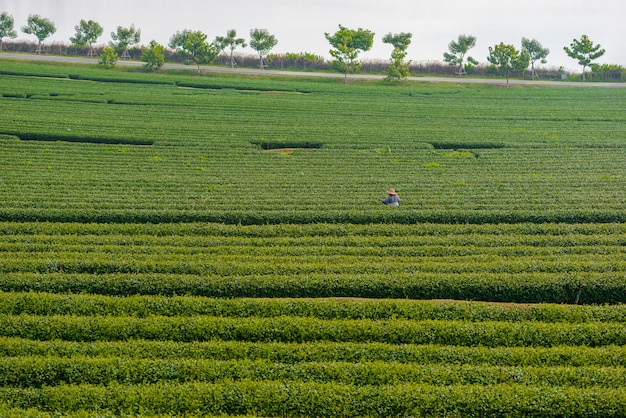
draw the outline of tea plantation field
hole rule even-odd
[[[0,70],[0,417],[396,416],[623,417],[626,410],[626,88],[519,87],[370,81],[298,78],[286,76],[191,75],[183,71],[155,74],[2,60]],[[399,208],[380,205],[387,188],[396,188],[403,202]]]

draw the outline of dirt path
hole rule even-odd
[[[200,66],[202,71],[209,72],[234,73],[256,75],[274,75],[312,77],[343,78],[343,74],[336,73],[310,72],[286,71],[266,69],[265,70],[244,68],[233,68],[213,66]],[[626,83],[586,82],[553,81],[539,80],[523,80],[509,79],[509,85],[524,85],[574,87],[626,88]],[[34,61],[44,61],[87,64],[95,64],[99,61],[95,59],[76,57],[67,57],[51,55],[40,55],[9,53],[0,53],[0,59],[20,59]],[[506,79],[461,78],[416,76],[406,78],[411,81],[437,83],[451,83],[464,84],[469,83],[488,84],[506,86]],[[349,77],[349,79],[364,79],[379,80],[385,77],[381,75],[356,74]],[[195,69],[195,66],[167,63],[161,68],[166,69]],[[125,66],[142,66],[144,62],[132,61],[118,61],[116,65]]]

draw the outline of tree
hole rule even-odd
[[[186,29],[182,31],[178,31],[173,35],[171,36],[168,45],[169,47],[179,52],[183,52],[188,35],[192,33],[192,30]]]
[[[458,65],[458,69],[454,72],[460,77],[466,73],[464,67],[465,56],[471,48],[475,47],[476,43],[476,37],[471,35],[459,35],[457,41],[451,41],[448,46],[450,52],[444,53],[444,61],[454,66]],[[479,62],[470,56],[467,57],[467,62],[477,66]]]
[[[2,40],[4,37],[15,38],[17,37],[17,33],[14,29],[14,18],[6,12],[3,12],[0,16],[0,52],[2,52]]]
[[[508,87],[509,79],[509,75],[512,70],[522,71],[528,67],[529,63],[529,57],[527,53],[518,51],[513,45],[506,45],[502,42],[494,47],[489,47],[489,53],[488,60],[499,68],[501,72],[506,75],[507,85]]]
[[[278,42],[274,35],[270,34],[266,29],[255,29],[250,30],[250,47],[256,51],[259,55],[260,59],[259,66],[261,69],[265,67],[264,58],[274,46],[276,46]]]
[[[373,32],[359,28],[356,30],[349,29],[339,24],[339,30],[334,34],[325,33],[326,38],[334,49],[330,49],[330,54],[334,59],[333,64],[340,72],[344,73],[346,81],[348,73],[354,74],[360,69],[361,64],[357,59],[360,52],[370,50],[373,44],[374,36]]]
[[[593,61],[605,54],[606,50],[602,49],[600,44],[594,46],[592,41],[586,35],[582,35],[581,40],[574,39],[569,48],[565,45],[564,49],[568,56],[579,61],[577,63],[583,67],[582,79],[585,80],[585,68],[593,64]]]
[[[406,50],[410,44],[412,35],[411,33],[407,33],[393,34],[389,33],[383,37],[383,43],[391,44],[394,48],[391,55],[391,64],[387,70],[387,80],[400,80],[407,77],[409,74],[409,66],[411,61],[405,62],[404,60],[407,54]]]
[[[142,47],[141,61],[146,62],[145,66],[146,70],[155,71],[163,65],[165,61],[165,47],[154,40],[152,40],[147,48],[146,47]]]
[[[139,43],[141,38],[141,30],[135,27],[133,23],[129,28],[125,28],[121,26],[118,26],[116,32],[111,32],[112,43],[110,41],[110,45],[122,51],[122,59],[124,60],[130,56],[128,52],[129,47]]]
[[[56,32],[56,28],[54,24],[51,20],[42,17],[38,15],[29,15],[26,26],[22,27],[22,32],[27,34],[31,34],[36,36],[39,42],[38,44],[37,53],[45,52],[42,47],[42,44],[45,39]]]
[[[244,38],[237,38],[236,29],[232,29],[227,31],[227,35],[225,37],[217,36],[215,39],[214,43],[219,50],[222,51],[227,48],[231,49],[230,50],[230,63],[231,67],[235,67],[236,63],[233,56],[234,55],[234,51],[239,45],[244,49],[247,45]]]
[[[548,48],[544,48],[536,39],[530,40],[523,37],[522,40],[522,50],[528,54],[530,60],[531,70],[531,77],[534,78],[536,77],[534,66],[535,61],[539,61],[543,64],[547,63],[546,58],[550,51]]]
[[[200,64],[207,64],[213,61],[219,52],[218,48],[212,43],[210,44],[206,41],[207,35],[200,31],[183,30],[183,31],[177,33],[170,38],[169,46],[175,49],[186,57],[191,62],[193,62],[198,65],[198,72],[200,72]]]
[[[76,31],[75,36],[70,38],[70,42],[77,46],[81,46],[89,45],[88,57],[92,57],[94,53],[92,46],[102,34],[103,30],[102,26],[98,23],[92,20],[86,21],[81,19],[80,23],[74,27]]]
[[[118,54],[115,48],[109,45],[104,48],[100,57],[99,64],[107,69],[110,69],[114,67],[119,58]]]

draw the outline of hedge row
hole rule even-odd
[[[548,224],[523,223],[519,224],[441,224],[421,223],[408,225],[391,223],[377,224],[333,224],[329,223],[262,225],[245,226],[220,223],[124,223],[114,224],[92,223],[39,223],[5,222],[0,224],[0,236],[26,236],[29,242],[54,236],[56,241],[68,239],[72,242],[87,239],[94,242],[106,236],[106,241],[115,243],[130,238],[151,244],[162,243],[164,238],[176,240],[217,238],[221,240],[228,238],[228,244],[235,238],[249,243],[251,239],[294,239],[303,238],[323,240],[333,239],[356,240],[360,239],[373,240],[378,244],[404,244],[407,238],[411,244],[436,242],[445,245],[480,245],[491,246],[530,245],[535,246],[626,245],[626,223],[600,224],[595,223],[577,224],[552,223]]]
[[[374,386],[358,386],[335,383],[256,381],[243,381],[212,384],[195,382],[181,384],[163,383],[152,385],[112,385],[108,386],[74,385],[37,388],[0,388],[0,402],[14,408],[35,408],[46,412],[59,411],[70,413],[82,410],[121,415],[169,414],[173,415],[188,414],[204,415],[219,414],[272,416],[307,416],[328,417],[351,416],[445,416],[586,417],[622,417],[626,415],[626,389],[597,387],[592,388],[531,386],[517,384],[436,386],[421,384]]]
[[[597,347],[579,346],[529,347],[514,347],[456,346],[374,343],[358,343],[352,342],[340,343],[321,341],[297,343],[228,341],[185,342],[140,340],[79,342],[58,340],[42,341],[0,337],[0,356],[9,357],[50,356],[68,358],[99,358],[112,357],[130,359],[183,359],[229,361],[233,360],[244,361],[264,360],[278,363],[289,364],[304,362],[331,362],[336,361],[358,363],[364,361],[379,361],[416,364],[481,365],[523,367],[609,367],[626,368],[626,346],[611,345]]]
[[[21,337],[35,340],[102,341],[116,341],[134,339],[185,341],[207,341],[214,340],[264,342],[304,342],[321,341],[348,342],[382,342],[398,344],[431,344],[473,346],[481,345],[489,347],[504,346],[548,347],[562,345],[576,345],[597,346],[626,344],[626,323],[605,323],[597,322],[573,324],[567,323],[515,322],[420,321],[398,320],[322,320],[314,318],[283,317],[269,318],[176,317],[151,316],[146,318],[124,317],[112,317],[40,316],[22,315],[16,316],[0,315],[0,336]]]
[[[0,385],[26,388],[70,384],[88,384],[109,386],[114,383],[129,385],[171,382],[204,382],[213,383],[230,380],[277,381],[295,381],[365,385],[393,385],[411,383],[435,385],[455,385],[478,384],[488,386],[502,383],[545,386],[600,387],[622,387],[626,385],[626,369],[611,367],[520,367],[481,365],[413,364],[390,362],[312,362],[287,364],[270,362],[265,360],[235,360],[227,361],[179,359],[156,359],[86,358],[61,358],[49,357],[36,357],[5,358],[0,364]]]
[[[575,210],[577,209],[534,211],[517,211],[490,210],[482,211],[438,211],[434,210],[414,211],[341,211],[337,210],[313,211],[306,210],[264,211],[234,209],[226,211],[192,210],[170,210],[164,211],[135,209],[131,210],[83,209],[78,210],[53,208],[45,210],[25,208],[1,208],[0,213],[0,222],[67,222],[90,223],[189,223],[204,222],[243,225],[336,223],[358,224],[387,223],[407,224],[426,223],[449,224],[481,224],[554,223],[626,223],[626,210]],[[143,142],[139,140],[127,139],[127,143],[142,145],[151,145],[152,141]]]
[[[115,144],[138,145],[153,145],[155,141],[118,137],[92,136],[80,133],[72,134],[44,133],[40,132],[9,131],[0,132],[1,135],[13,136],[26,141],[56,141],[75,142],[99,144]]]
[[[62,251],[29,249],[4,253],[0,253],[0,273],[51,273],[55,272],[101,274],[121,273],[140,274],[168,274],[228,277],[233,276],[258,276],[279,274],[304,277],[310,274],[345,275],[385,274],[391,277],[398,275],[454,275],[475,274],[517,276],[527,273],[561,274],[560,283],[570,281],[568,273],[578,274],[626,272],[626,252],[608,250],[603,254],[550,254],[534,255],[496,254],[486,250],[484,254],[454,255],[424,255],[407,253],[394,255],[392,260],[385,262],[384,252],[368,254],[334,254],[324,251],[317,253],[313,247],[308,254],[293,255],[283,254],[278,249],[277,254],[241,250],[236,254],[237,248],[228,246],[209,248],[181,248],[139,247],[127,252],[122,248],[111,247],[81,252],[81,246],[77,245],[69,251]]]
[[[20,292],[83,293],[118,296],[143,295],[187,295],[222,298],[258,297],[293,298],[346,297],[407,299],[450,299],[524,303],[609,304],[626,303],[626,283],[623,272],[538,273],[534,272],[513,274],[480,272],[459,274],[443,273],[382,273],[368,274],[346,273],[341,274],[325,273],[292,274],[286,275],[279,273],[263,275],[254,274],[246,276],[202,274],[196,275],[168,273],[134,274],[70,274],[63,272],[60,264],[52,260],[49,262],[50,270],[42,273],[5,273],[0,276],[0,290],[7,292]]]
[[[303,300],[283,299],[225,299],[184,296],[129,296],[124,298],[83,294],[65,294],[0,292],[0,314],[11,315],[27,314],[44,316],[59,315],[98,316],[102,315],[146,317],[155,315],[164,316],[195,316],[199,315],[223,317],[275,317],[286,316],[309,317],[324,319],[369,319],[374,320],[397,319],[422,320],[505,321],[567,322],[572,323],[595,322],[626,322],[626,305],[591,305],[585,306],[540,304],[536,305],[502,305],[467,302],[451,302],[404,300],[383,300],[307,299]]]

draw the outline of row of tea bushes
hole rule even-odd
[[[435,386],[426,384],[363,386],[335,383],[260,381],[243,380],[212,384],[199,382],[177,384],[166,382],[155,384],[123,385],[70,385],[36,388],[0,388],[0,403],[9,403],[20,409],[37,408],[47,412],[61,411],[72,413],[88,410],[103,414],[111,413],[124,416],[149,416],[158,414],[192,416],[231,415],[284,416],[317,416],[322,417],[355,416],[507,416],[542,417],[564,416],[571,417],[623,417],[626,413],[624,402],[626,391],[623,387],[616,388],[596,387],[585,388],[562,386],[531,386],[520,384]]]
[[[329,361],[322,362],[276,363],[265,360],[253,360],[243,359],[224,361],[200,359],[136,359],[103,357],[79,358],[48,357],[33,357],[5,358],[0,365],[0,385],[6,387],[39,388],[45,386],[76,385],[107,385],[116,384],[133,385],[164,382],[178,383],[193,382],[215,383],[233,380],[334,383],[349,384],[357,386],[376,386],[406,384],[425,384],[442,386],[475,384],[479,385],[516,384],[542,386],[594,387],[617,388],[626,385],[626,369],[622,367],[592,367],[537,366],[521,367],[484,365],[424,364],[372,361],[356,363]]]
[[[161,296],[135,295],[124,297],[116,297],[85,294],[58,294],[29,292],[0,292],[0,315],[31,315],[44,316],[65,315],[88,316],[130,316],[142,318],[153,316],[190,317],[194,316],[274,318],[288,316],[307,317],[330,320],[337,319],[368,319],[372,320],[403,319],[419,321],[427,320],[500,321],[512,322],[533,321],[558,323],[626,322],[626,305],[558,305],[552,304],[524,305],[505,305],[477,302],[466,302],[394,299],[285,299],[271,298],[229,299],[185,296]]]
[[[131,339],[167,340],[187,342],[192,341],[209,341],[215,339],[228,341],[283,342],[331,341],[340,342],[385,342],[397,344],[435,344],[497,347],[502,346],[536,346],[549,347],[561,345],[578,345],[597,346],[626,344],[626,323],[618,322],[551,323],[530,321],[514,322],[483,321],[478,322],[435,320],[416,321],[395,319],[377,320],[364,319],[356,320],[322,320],[317,318],[284,316],[272,318],[209,317],[205,316],[183,317],[150,316],[145,318],[122,316],[66,316],[0,315],[0,336],[45,340],[61,339],[71,341],[121,341]]]
[[[58,293],[68,292],[126,296],[137,295],[189,295],[213,297],[345,297],[431,299],[460,299],[507,302],[586,303],[620,303],[626,301],[626,245],[626,224],[507,224],[489,225],[387,224],[377,225],[325,224],[242,226],[218,224],[81,224],[48,223],[3,223],[0,227],[0,290],[19,292],[35,291]]]
[[[11,337],[0,337],[0,354],[5,358],[42,358],[46,357],[83,359],[90,358],[113,358],[133,360],[144,359],[163,359],[233,361],[268,361],[273,363],[290,364],[306,362],[347,362],[352,363],[381,362],[419,364],[531,367],[564,367],[613,368],[618,369],[626,367],[626,346],[608,345],[595,347],[566,345],[547,347],[501,347],[404,344],[314,341],[302,343],[232,341],[213,340],[202,342],[159,341],[155,340],[97,341],[84,342],[56,340],[42,341]]]

